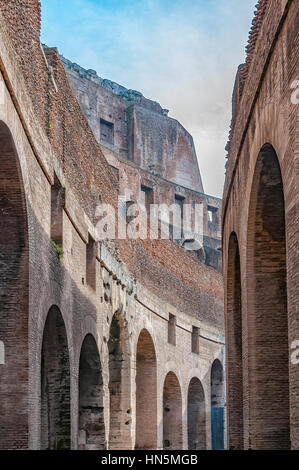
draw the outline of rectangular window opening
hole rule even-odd
[[[62,247],[63,243],[63,211],[65,203],[65,190],[62,186],[55,173],[54,178],[54,183],[51,187],[51,240],[58,245]]]
[[[114,124],[103,119],[100,119],[100,139],[103,143],[107,143],[113,145],[114,143]]]
[[[207,211],[208,209],[208,221],[214,223],[218,222],[217,221],[218,212],[218,208],[212,206],[208,206]]]
[[[174,315],[170,314],[169,313],[168,330],[168,343],[175,345],[176,345],[176,318]]]
[[[141,202],[144,206],[146,210],[148,217],[150,214],[150,207],[152,203],[153,205],[153,189],[149,187],[142,185],[141,186]]]
[[[91,236],[89,234],[88,239],[88,243],[86,246],[86,280],[87,284],[95,290],[96,288],[96,264],[97,248],[97,244]]]
[[[192,329],[192,342],[191,347],[192,353],[199,354],[199,342],[200,332],[200,328],[193,326]]]
[[[185,197],[175,194],[175,205],[179,206],[180,210],[180,230],[177,230],[177,234],[181,236],[179,237],[181,238],[177,239],[179,241],[183,236],[183,232],[184,214],[184,209]],[[174,236],[170,237],[173,238],[173,237]],[[176,224],[171,224],[174,225]],[[172,231],[173,233],[173,230]]]

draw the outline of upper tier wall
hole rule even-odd
[[[80,67],[62,58],[72,89],[80,104],[82,110],[97,140],[100,144],[109,148],[121,156],[136,162],[143,169],[153,168],[157,174],[173,182],[200,192],[204,192],[194,145],[192,137],[177,120],[168,117],[166,111],[157,103],[143,97],[140,93],[129,90],[125,93],[107,87],[99,77],[92,75]]]

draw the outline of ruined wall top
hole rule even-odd
[[[66,68],[75,72],[82,78],[90,80],[115,94],[121,98],[131,103],[139,104],[139,105],[163,115],[164,116],[168,116],[169,110],[162,108],[160,104],[147,98],[145,98],[141,92],[134,90],[125,88],[125,87],[113,81],[99,77],[96,71],[91,69],[86,70],[86,69],[62,56],[61,57],[62,62]],[[44,45],[45,48],[48,47]]]
[[[176,119],[168,117],[168,111],[164,109],[156,102],[145,98],[140,92],[129,90],[122,86],[108,80],[100,78],[95,71],[85,69],[62,57],[62,62],[65,67],[72,89],[89,124],[97,140],[101,146],[108,147],[120,156],[135,162],[144,170],[152,169],[159,175],[174,183],[182,185],[199,192],[204,192],[196,153],[192,136],[187,131]]]

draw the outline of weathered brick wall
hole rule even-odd
[[[159,104],[145,98],[137,92],[130,90],[125,93],[122,87],[118,85],[116,90],[112,91],[101,78],[62,58],[63,62],[74,93],[78,100],[82,110],[90,125],[98,142],[104,147],[112,149],[116,154],[131,160],[138,164],[141,168],[146,170],[152,166],[159,175],[173,182],[187,187],[196,191],[203,192],[203,187],[192,136],[186,130],[177,120],[168,117]],[[113,125],[114,129],[114,141],[109,143],[101,138],[101,119]],[[138,99],[132,97],[132,93],[138,93]]]
[[[223,204],[223,256],[225,283],[225,304],[228,345],[228,405],[229,445],[259,448],[299,447],[298,382],[298,367],[289,360],[293,341],[298,340],[299,334],[298,309],[298,230],[299,223],[298,208],[298,106],[291,101],[294,90],[290,87],[299,75],[299,10],[297,1],[260,1],[261,15],[257,21],[258,26],[249,45],[249,56],[234,116],[230,139]],[[243,412],[241,417],[234,404],[235,397],[242,392]],[[238,243],[240,255],[240,270],[238,264],[236,250],[230,246],[231,234],[235,234],[234,244]],[[243,420],[243,433],[236,430]],[[242,346],[237,338],[242,328]]]
[[[85,120],[71,89],[56,50],[47,50],[47,61],[53,68],[53,73],[48,68],[38,41],[39,2],[8,1],[0,5],[0,78],[4,93],[0,108],[1,138],[1,225],[12,229],[3,231],[1,236],[13,235],[1,245],[12,248],[18,263],[16,277],[10,269],[12,293],[9,301],[3,297],[7,329],[0,327],[0,338],[6,349],[6,363],[0,365],[1,371],[1,448],[26,448],[57,447],[71,443],[72,449],[81,446],[114,446],[110,440],[113,419],[118,428],[116,446],[134,448],[136,433],[136,350],[140,332],[146,328],[153,340],[157,361],[157,423],[163,418],[163,386],[166,375],[171,371],[176,374],[181,388],[183,445],[187,447],[187,392],[191,378],[198,377],[205,391],[205,401],[207,446],[210,446],[210,367],[217,357],[223,361],[222,282],[221,275],[170,241],[118,241],[98,248],[95,266],[95,287],[87,283],[86,246],[90,236],[95,238],[94,209],[99,199],[116,204],[117,182]],[[122,368],[122,383],[130,384],[121,389],[121,410],[115,420],[109,393],[110,378],[108,345],[112,320],[115,314],[121,315],[123,357],[127,358]],[[84,365],[85,338],[93,335],[102,366],[97,385],[102,392],[103,403],[90,403],[89,421],[79,413],[92,390],[80,390],[80,378],[94,373]],[[55,179],[55,173],[65,191],[62,221],[63,259],[59,261],[56,249],[51,242],[51,194]],[[177,346],[166,343],[169,312],[177,317]],[[201,328],[199,355],[191,353],[192,325]],[[63,419],[63,440],[58,425],[61,401],[67,398],[70,390],[69,411]],[[6,214],[8,195],[18,212],[17,221]],[[56,328],[48,336],[49,312],[56,311]],[[62,374],[65,379],[63,395],[57,396],[55,387]],[[99,429],[95,429],[92,422],[94,414],[104,417]],[[163,429],[158,427],[157,447],[163,447]],[[5,252],[1,246],[1,265],[9,266]],[[1,276],[1,289],[9,293],[7,284]],[[62,354],[53,355],[53,343]],[[16,237],[15,225],[23,232]],[[44,388],[45,379],[52,387]],[[10,263],[15,258],[10,253]]]

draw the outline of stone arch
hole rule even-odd
[[[110,404],[110,418],[109,441],[109,449],[114,450],[120,450],[131,449],[132,445],[131,438],[131,422],[132,418],[131,403],[131,387],[130,383],[131,379],[129,338],[127,322],[121,312],[115,312],[111,322],[108,345],[109,357],[109,382]]]
[[[212,450],[224,450],[224,419],[225,397],[225,389],[224,374],[223,367],[219,359],[215,359],[212,365],[211,370],[211,423],[212,445]]]
[[[189,383],[188,392],[188,450],[206,450],[206,420],[205,399],[204,390],[202,385],[200,381],[197,377],[193,377]]]
[[[101,363],[97,345],[93,336],[89,333],[84,340],[81,348],[79,368],[79,439],[78,446],[79,450],[102,450],[106,449],[106,443],[104,417],[103,396],[103,383]]]
[[[182,397],[180,384],[178,378],[173,372],[169,372],[165,378],[163,392],[163,448],[166,450],[181,450],[183,446],[182,411]]]
[[[154,344],[151,336],[147,330],[143,329],[140,334],[138,339],[136,355],[136,436],[135,449],[157,449],[157,362]]]
[[[20,165],[19,160],[12,136],[6,124],[0,121],[0,295],[0,340],[5,344],[5,363],[0,365],[0,426],[1,432],[0,449],[28,448],[28,373],[29,367],[28,360],[28,278],[29,266],[28,243],[28,230],[26,201]],[[10,423],[18,423],[18,432],[16,433],[15,427]]]
[[[243,449],[243,390],[242,339],[242,310],[241,287],[241,278],[240,257],[238,240],[234,231],[230,236],[228,248],[227,278],[226,293],[226,321],[227,343],[227,380],[228,412],[228,445],[229,449]]]
[[[70,370],[69,353],[67,335],[64,321],[58,306],[52,306],[49,311],[44,328],[41,358],[41,449],[60,450],[70,449],[71,443],[70,435],[71,431],[70,396]]]
[[[269,143],[262,147],[257,159],[251,190],[248,223],[247,256],[248,313],[247,317],[248,331],[249,406],[249,439],[248,446],[254,449],[290,449],[289,383],[288,314],[287,301],[286,256],[285,211],[283,182],[279,163],[275,150]]]

